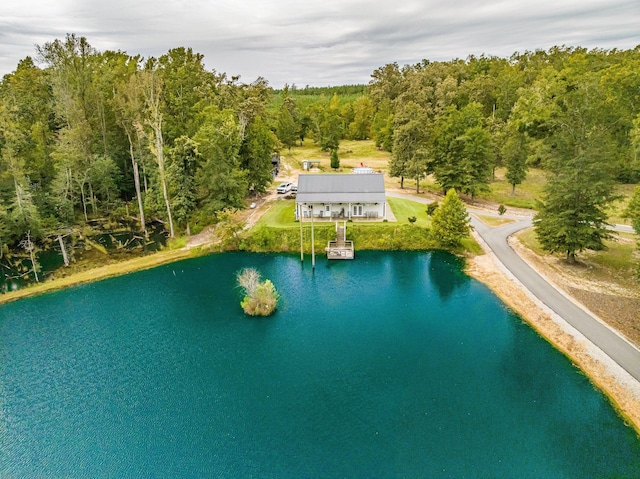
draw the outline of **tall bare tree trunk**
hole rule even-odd
[[[139,211],[141,228],[145,235],[147,234],[141,191],[139,174],[139,170],[137,161],[135,157],[132,139],[131,135],[127,130],[127,136],[129,141],[130,149],[130,154],[132,165],[134,180],[135,187]]]
[[[97,205],[96,207],[97,200],[93,190],[92,184],[90,180],[89,180],[88,184],[89,188],[90,198],[92,207],[92,211],[95,218],[97,215]]]
[[[85,222],[88,222],[87,208],[85,195],[84,190],[84,183],[81,183],[80,186],[81,194],[81,198],[83,207],[83,211],[85,220]]]
[[[27,239],[25,244],[25,248],[29,251],[30,258],[32,266],[32,271],[34,275],[36,282],[39,282],[39,278],[37,272],[37,263],[34,256],[34,250],[35,248],[30,236],[30,229],[27,232]]]
[[[69,259],[67,254],[65,245],[61,234],[59,234],[57,238],[60,246],[65,266],[69,267]]]
[[[157,153],[156,155],[159,168],[160,177],[163,190],[163,195],[167,211],[170,229],[170,237],[175,237],[174,229],[167,186],[163,152],[163,143],[161,127],[161,119],[160,123],[156,123],[157,127],[155,132]]]
[[[153,147],[159,172],[170,229],[170,237],[175,237],[174,229],[169,198],[166,177],[163,152],[163,145],[162,124],[163,118],[160,109],[160,88],[159,81],[152,72],[148,78],[148,84],[143,88],[146,104],[150,111],[151,117],[148,122],[154,133],[155,144]]]

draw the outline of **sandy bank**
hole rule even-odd
[[[510,274],[487,248],[483,241],[476,235],[478,241],[488,253],[468,260],[467,272],[473,277],[486,284],[512,309],[516,312],[543,337],[571,360],[591,381],[599,389],[604,393],[628,424],[640,435],[640,383],[589,341],[580,333],[542,303],[524,288],[518,280]]]

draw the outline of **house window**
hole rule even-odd
[[[362,216],[363,212],[363,206],[361,205],[354,205],[353,208],[353,216]]]
[[[328,214],[330,211],[330,207],[331,209],[330,205],[325,205],[325,210]]]

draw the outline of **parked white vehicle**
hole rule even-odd
[[[279,187],[278,185],[277,192],[279,194],[284,194],[291,190],[292,186],[292,183],[282,183]]]

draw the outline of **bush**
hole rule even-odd
[[[261,274],[254,268],[246,268],[237,273],[237,281],[239,286],[244,289],[245,295],[241,303],[241,305],[246,314],[253,316],[268,316],[275,312],[279,298],[276,288],[270,280],[261,281]]]
[[[432,216],[438,207],[439,206],[438,202],[434,202],[429,204],[428,203],[426,211],[427,215]]]
[[[416,222],[417,218],[415,216],[411,216],[407,218],[409,222],[409,223],[414,224]]]
[[[500,204],[498,208],[498,212],[502,217],[506,211],[506,207],[502,204]]]

